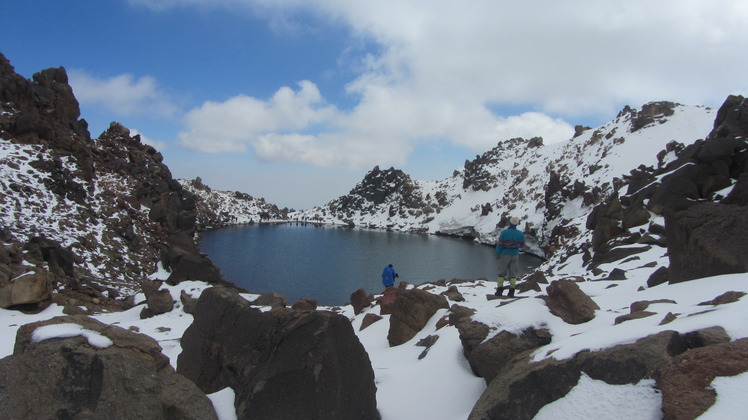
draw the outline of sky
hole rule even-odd
[[[559,1],[449,0],[101,0],[4,0],[0,5],[0,50],[24,78],[48,67],[64,66],[94,138],[116,120],[157,148],[176,178],[200,178],[213,189],[242,191],[284,207],[303,209],[325,203],[348,192],[373,166],[400,168],[417,180],[445,179],[466,162],[507,138],[543,136],[546,144],[570,139],[577,124],[594,127],[612,119],[626,104],[636,108],[655,99],[718,107],[729,94],[748,95],[748,30],[748,3],[741,0],[685,0],[606,2],[590,0]]]

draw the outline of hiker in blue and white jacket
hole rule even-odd
[[[503,293],[505,280],[509,277],[510,285],[508,293],[508,297],[514,297],[516,283],[518,272],[518,258],[520,251],[525,245],[525,237],[522,231],[516,229],[519,222],[518,217],[511,217],[509,223],[509,227],[502,231],[497,241],[496,252],[496,257],[498,260],[498,276],[497,280],[498,286],[495,295],[500,297]]]

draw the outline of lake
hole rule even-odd
[[[497,272],[494,248],[463,239],[421,234],[414,234],[323,225],[287,223],[282,224],[261,224],[236,226],[207,231],[201,234],[200,247],[221,270],[224,278],[253,293],[277,292],[283,294],[290,305],[298,299],[307,297],[316,298],[320,305],[342,305],[348,303],[353,292],[363,287],[368,295],[382,293],[381,273],[386,264],[392,264],[399,276],[397,280],[415,284],[444,279],[496,279]],[[520,260],[520,271],[525,272],[537,266],[540,262],[537,258],[521,255]]]

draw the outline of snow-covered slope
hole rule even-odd
[[[288,209],[279,210],[277,206],[266,202],[264,198],[255,198],[248,194],[236,191],[225,191],[215,190],[202,183],[199,177],[194,180],[177,179],[183,188],[195,196],[197,215],[197,229],[211,229],[231,225],[256,223],[265,220],[281,220],[287,217]]]
[[[438,309],[410,341],[391,347],[388,337],[394,318],[376,304],[357,314],[351,305],[328,309],[348,318],[371,359],[377,387],[377,404],[383,419],[463,419],[472,414],[481,419],[490,400],[510,388],[518,369],[554,364],[567,375],[544,375],[538,369],[538,389],[514,388],[535,408],[527,408],[522,418],[553,419],[603,418],[610,419],[661,419],[670,391],[661,384],[669,367],[677,368],[685,356],[729,344],[743,345],[743,352],[728,353],[744,363],[747,349],[748,280],[744,234],[748,221],[744,208],[748,203],[748,101],[732,96],[720,110],[652,102],[638,111],[626,108],[615,120],[559,144],[543,146],[538,139],[504,141],[441,182],[418,182],[399,171],[375,169],[348,195],[296,216],[328,222],[411,231],[471,236],[488,244],[509,215],[522,218],[524,228],[553,255],[534,273],[551,284],[533,284],[529,276],[520,280],[517,299],[493,300],[494,283],[480,280],[404,286],[404,293],[415,288],[437,295],[449,291],[449,309]],[[184,259],[182,271],[206,273],[187,249],[195,245],[189,234],[194,226],[192,199],[171,177],[159,154],[116,124],[96,141],[64,131],[74,126],[65,117],[52,133],[42,124],[9,140],[7,130],[17,128],[21,105],[4,102],[0,122],[0,228],[0,277],[3,293],[40,271],[54,271],[51,255],[34,255],[31,239],[40,235],[60,242],[54,252],[72,251],[76,273],[50,273],[54,280],[69,277],[71,287],[84,275],[134,293],[129,310],[95,310],[101,294],[84,301],[64,297],[60,286],[30,313],[0,308],[0,359],[10,355],[20,325],[69,313],[87,312],[104,323],[144,333],[158,341],[174,367],[182,350],[180,341],[193,316],[183,310],[189,297],[196,298],[211,284],[172,277]],[[474,373],[464,340],[469,333],[460,321],[482,325],[487,331],[479,346],[502,334],[542,330],[548,343],[511,356],[489,384]],[[615,366],[615,373],[636,373],[642,380],[632,381],[594,379],[589,365],[560,365],[573,360],[595,361],[596,354],[672,330],[676,348],[645,347],[646,354],[666,360],[650,372],[630,357]],[[702,390],[716,392],[716,403],[699,418],[741,418],[748,385],[748,365],[726,373],[708,366],[709,356],[698,364]],[[688,206],[671,212],[685,214],[681,219],[645,208],[648,224],[626,226],[618,222],[625,207],[633,207],[638,190],[619,192],[641,165],[648,187],[658,184]],[[553,311],[551,285],[572,284],[597,305],[589,320],[572,323]],[[145,295],[127,287],[147,278],[159,281],[146,286],[170,290],[170,309],[143,320]],[[719,273],[696,279],[658,276],[662,269],[681,272],[693,262],[682,259],[699,254],[698,265]],[[66,89],[62,70],[40,77],[35,101],[52,95],[43,89]],[[231,208],[239,206],[236,193],[216,193],[214,206],[233,223]],[[212,395],[224,420],[235,415],[230,388]],[[612,210],[608,221],[616,233],[588,230],[592,212]],[[636,254],[591,260],[593,256],[636,246],[626,241],[652,234],[645,247],[637,243]],[[563,379],[574,386],[551,398],[543,391]],[[708,135],[716,114],[719,123],[707,142],[683,148],[670,142],[689,144]],[[702,224],[715,231],[715,236],[690,240]],[[693,340],[687,335],[715,326],[715,336]],[[47,328],[41,341],[71,333]],[[174,263],[172,274],[161,269],[159,255]],[[0,381],[0,391],[24,385]],[[652,192],[644,201],[668,202]],[[247,205],[240,214],[252,214],[259,206]],[[709,178],[706,183],[690,182],[702,174]],[[13,85],[35,90],[16,78]],[[687,188],[676,190],[668,178]],[[258,296],[242,294],[249,302]]]
[[[493,243],[500,227],[504,227],[509,216],[519,216],[525,230],[532,234],[542,246],[549,246],[556,227],[569,225],[578,226],[595,205],[607,198],[616,188],[616,178],[620,179],[639,166],[658,166],[657,154],[671,141],[688,144],[709,134],[716,111],[705,107],[656,102],[645,105],[639,112],[626,107],[614,120],[562,143],[543,145],[541,139],[511,139],[500,142],[496,147],[471,161],[466,161],[465,167],[442,181],[417,181],[393,169],[382,171],[376,168],[348,195],[294,216],[329,223],[337,223],[410,232],[423,232],[472,237],[483,243]],[[360,193],[371,188],[381,192],[382,197],[377,200]]]
[[[593,351],[633,342],[637,339],[668,330],[684,333],[717,325],[723,326],[732,339],[748,337],[748,326],[745,322],[748,306],[746,298],[724,305],[702,304],[728,291],[748,292],[748,274],[733,274],[673,285],[647,288],[647,279],[655,267],[645,267],[645,262],[668,264],[660,249],[643,256],[641,261],[620,266],[628,271],[629,279],[620,281],[587,281],[578,284],[600,307],[594,320],[584,324],[569,325],[550,313],[538,292],[523,293],[521,299],[505,302],[485,299],[496,287],[493,282],[475,281],[443,285],[425,284],[418,287],[435,294],[443,293],[450,286],[455,286],[465,300],[448,302],[476,310],[472,318],[491,327],[489,337],[501,331],[519,332],[529,327],[549,329],[552,342],[533,351],[534,360],[549,358],[566,359],[583,350]],[[369,307],[356,316],[350,304],[338,309],[323,307],[318,310],[335,310],[351,319],[352,325],[370,357],[376,378],[378,407],[383,420],[412,419],[465,420],[486,387],[485,381],[474,374],[464,355],[459,331],[453,324],[438,328],[436,323],[450,311],[440,309],[416,336],[402,345],[390,347],[387,340],[390,314],[361,331],[362,322],[368,314],[379,315],[380,306]],[[535,418],[559,420],[589,418],[656,420],[662,418],[662,395],[652,379],[635,384],[613,385],[584,376],[566,396],[544,407]],[[180,351],[179,340],[193,318],[178,304],[173,311],[147,319],[140,319],[141,306],[119,313],[104,313],[93,316],[98,320],[125,328],[133,328],[158,340],[175,368]],[[739,418],[748,385],[748,374],[733,377],[718,377],[711,385],[717,393],[717,402],[700,419]],[[11,354],[17,326],[63,314],[60,307],[53,305],[42,313],[34,315],[0,309],[0,359]],[[617,324],[614,319],[628,313],[632,301],[668,299],[674,302],[653,304],[646,309],[654,315]],[[176,286],[163,285],[176,297],[183,291],[196,298],[209,285],[197,282],[184,282]],[[234,418],[233,397],[223,398],[230,388],[211,396],[225,420]],[[549,281],[588,274],[581,266],[581,259],[575,259],[564,272],[548,279]],[[439,337],[421,359],[425,349],[419,342],[429,336]],[[674,321],[660,325],[668,313],[678,314]],[[134,301],[141,303],[145,299],[140,293]],[[257,295],[245,295],[249,302]],[[710,284],[707,293],[703,284]]]

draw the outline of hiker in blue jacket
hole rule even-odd
[[[519,219],[516,217],[511,217],[509,223],[509,227],[502,231],[497,241],[496,252],[496,257],[498,260],[498,276],[497,280],[498,286],[495,295],[501,297],[504,289],[505,280],[509,277],[510,285],[508,293],[508,297],[514,297],[516,283],[518,272],[518,258],[521,250],[525,245],[525,237],[522,231],[518,230]]]
[[[394,285],[394,279],[400,276],[395,272],[392,264],[387,265],[382,272],[382,282],[385,287],[390,287]]]

